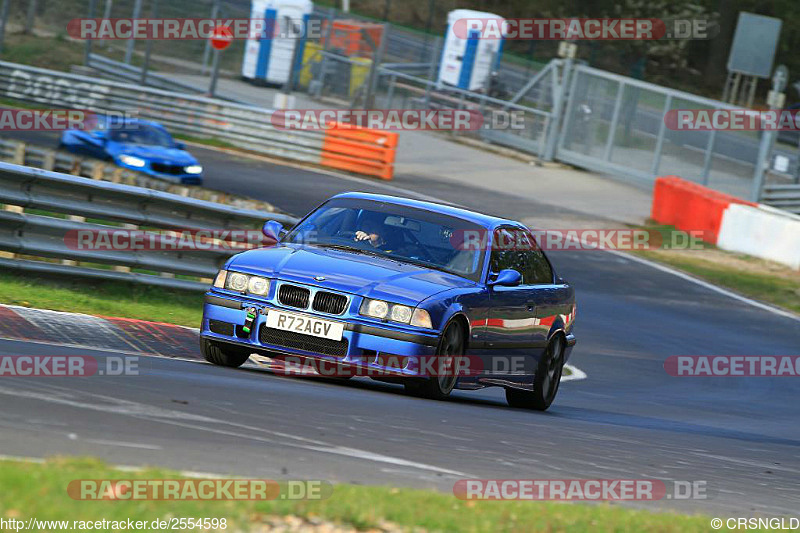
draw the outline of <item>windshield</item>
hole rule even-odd
[[[174,147],[174,142],[170,135],[165,131],[151,126],[141,125],[136,128],[117,130],[110,131],[110,138],[114,141],[122,143],[167,147]]]
[[[481,226],[459,218],[414,208],[389,203],[359,199],[334,199],[321,206],[296,227],[284,238],[283,242],[351,250],[356,253],[371,254],[420,265],[458,275],[479,282],[483,263],[483,250],[465,248],[456,244],[458,236],[471,231],[477,234],[485,231]]]

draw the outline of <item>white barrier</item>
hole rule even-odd
[[[717,244],[719,248],[730,251],[739,252],[784,264],[796,270],[800,270],[800,217],[787,212],[765,206],[754,207],[740,204],[731,204],[724,211]]]

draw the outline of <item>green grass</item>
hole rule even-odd
[[[84,54],[84,47],[82,43],[71,41],[61,37],[48,38],[29,35],[7,35],[0,58],[5,61],[23,64],[60,71],[68,71],[72,64],[83,64]]]
[[[550,502],[483,502],[458,500],[451,494],[420,490],[335,484],[331,496],[325,500],[221,501],[84,501],[71,499],[66,492],[71,480],[90,479],[176,479],[182,477],[175,472],[159,469],[136,472],[123,472],[95,459],[74,459],[54,458],[43,464],[8,461],[0,461],[0,484],[5,495],[0,502],[0,516],[22,520],[33,517],[42,520],[141,520],[151,522],[155,519],[180,518],[226,518],[228,531],[247,530],[265,524],[268,516],[287,515],[321,519],[364,529],[378,526],[386,521],[408,529],[421,527],[428,531],[650,531],[657,532],[710,531],[707,517],[640,511],[605,504],[597,505],[565,504]]]
[[[173,135],[174,138],[188,142],[222,148],[229,148],[238,149],[235,145],[227,141],[216,138],[206,138],[196,137],[183,134],[177,133]]]
[[[199,293],[121,282],[106,282],[75,280],[45,276],[24,275],[1,272],[0,277],[0,303],[6,304],[117,317],[132,318],[171,323],[199,328],[202,312],[203,295]]]

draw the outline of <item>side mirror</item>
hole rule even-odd
[[[511,287],[520,285],[522,281],[522,276],[517,270],[511,269],[504,269],[498,273],[495,279],[488,282],[488,286],[507,286]]]
[[[186,147],[185,143],[179,141],[175,141],[175,148],[181,150],[185,150],[186,148]]]
[[[286,232],[282,224],[274,220],[270,220],[265,223],[262,228],[262,233],[267,237],[277,242],[280,240],[280,239]]]

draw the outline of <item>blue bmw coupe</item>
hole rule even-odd
[[[74,129],[64,130],[58,147],[74,153],[112,161],[119,166],[146,173],[153,176],[186,184],[201,185],[203,180],[203,169],[194,156],[187,152],[183,144],[174,140],[164,127],[155,122],[138,119],[126,119],[124,123],[107,124],[101,115],[96,128],[90,130]]]
[[[574,289],[559,277],[527,228],[520,223],[439,204],[374,194],[346,193],[330,198],[287,232],[277,221],[266,222],[263,231],[276,245],[244,252],[229,258],[205,297],[200,344],[205,359],[220,366],[239,367],[254,353],[280,359],[294,358],[331,364],[343,371],[336,376],[368,375],[378,380],[403,383],[409,391],[434,399],[445,399],[453,389],[475,390],[490,386],[503,386],[510,406],[546,410],[556,397],[564,366],[576,341],[573,332],[575,305]]]

